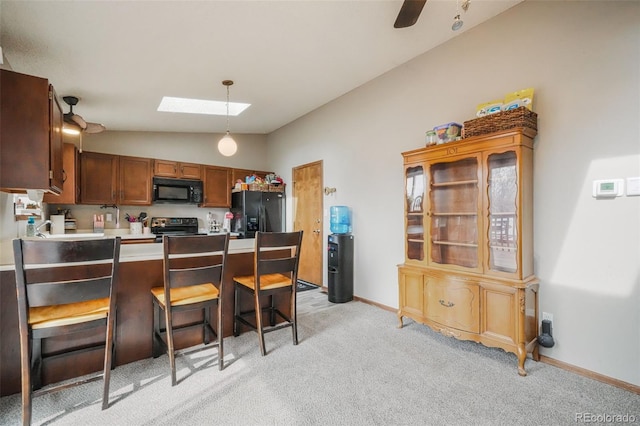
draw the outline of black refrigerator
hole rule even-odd
[[[231,232],[239,232],[239,238],[254,238],[256,231],[267,232],[284,232],[285,228],[285,194],[281,192],[241,191],[232,193],[232,208],[233,218],[231,222]]]

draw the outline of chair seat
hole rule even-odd
[[[29,308],[29,313],[28,322],[32,329],[39,329],[76,324],[95,320],[107,317],[109,309],[110,298],[104,298],[83,302],[79,302],[61,305],[37,307]]]
[[[282,274],[277,273],[273,274],[267,274],[261,276],[261,284],[260,288],[262,291],[285,287],[292,285],[291,278]],[[248,276],[241,276],[232,278],[234,281],[255,291],[255,277],[252,275]]]
[[[207,283],[193,286],[174,288],[170,289],[171,306],[176,306],[187,305],[204,301],[217,299],[219,296],[219,290],[211,283]],[[155,287],[151,289],[151,291],[155,298],[159,301],[162,306],[166,306],[165,300],[164,287]]]

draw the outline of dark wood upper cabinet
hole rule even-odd
[[[116,204],[118,197],[118,179],[119,157],[114,155],[90,152],[84,152],[80,154],[80,202],[84,204]]]
[[[199,180],[202,178],[201,165],[192,163],[177,162],[168,160],[162,160],[156,159],[154,162],[154,176],[165,177],[191,179],[195,179]]]
[[[219,207],[226,208],[231,207],[231,185],[232,169],[224,167],[210,166],[204,166],[204,200],[203,207]]]
[[[119,158],[119,197],[118,204],[129,205],[151,205],[152,200],[151,196],[152,160],[148,158],[121,156]]]
[[[112,204],[135,205],[151,205],[151,183],[152,159],[146,158],[123,156],[90,152],[82,152],[81,157],[81,184],[80,199],[82,204]]]
[[[0,73],[0,145],[0,189],[9,192],[22,192],[27,189],[38,189],[58,193],[62,192],[63,178],[63,161],[62,132],[63,114],[54,89],[47,79],[18,73],[2,69]]]

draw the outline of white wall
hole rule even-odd
[[[324,161],[324,185],[337,188],[335,195],[325,197],[325,208],[342,203],[353,208],[353,231],[356,238],[355,295],[397,308],[397,264],[403,263],[403,189],[401,152],[424,146],[424,132],[438,124],[473,119],[476,105],[527,87],[535,88],[534,109],[539,115],[539,130],[535,145],[534,217],[535,235],[535,273],[540,279],[540,311],[552,313],[555,348],[540,350],[546,356],[640,386],[640,197],[624,197],[609,201],[597,200],[590,195],[593,179],[640,177],[640,82],[640,2],[530,2],[518,5],[483,25],[470,29],[444,45],[397,68],[269,135],[270,167],[280,170],[290,182],[292,167],[321,159]],[[329,233],[329,223],[326,217],[324,235]]]

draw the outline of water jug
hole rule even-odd
[[[337,234],[344,234],[351,233],[352,228],[351,225],[351,216],[349,208],[346,206],[330,206],[330,229],[332,233]]]

